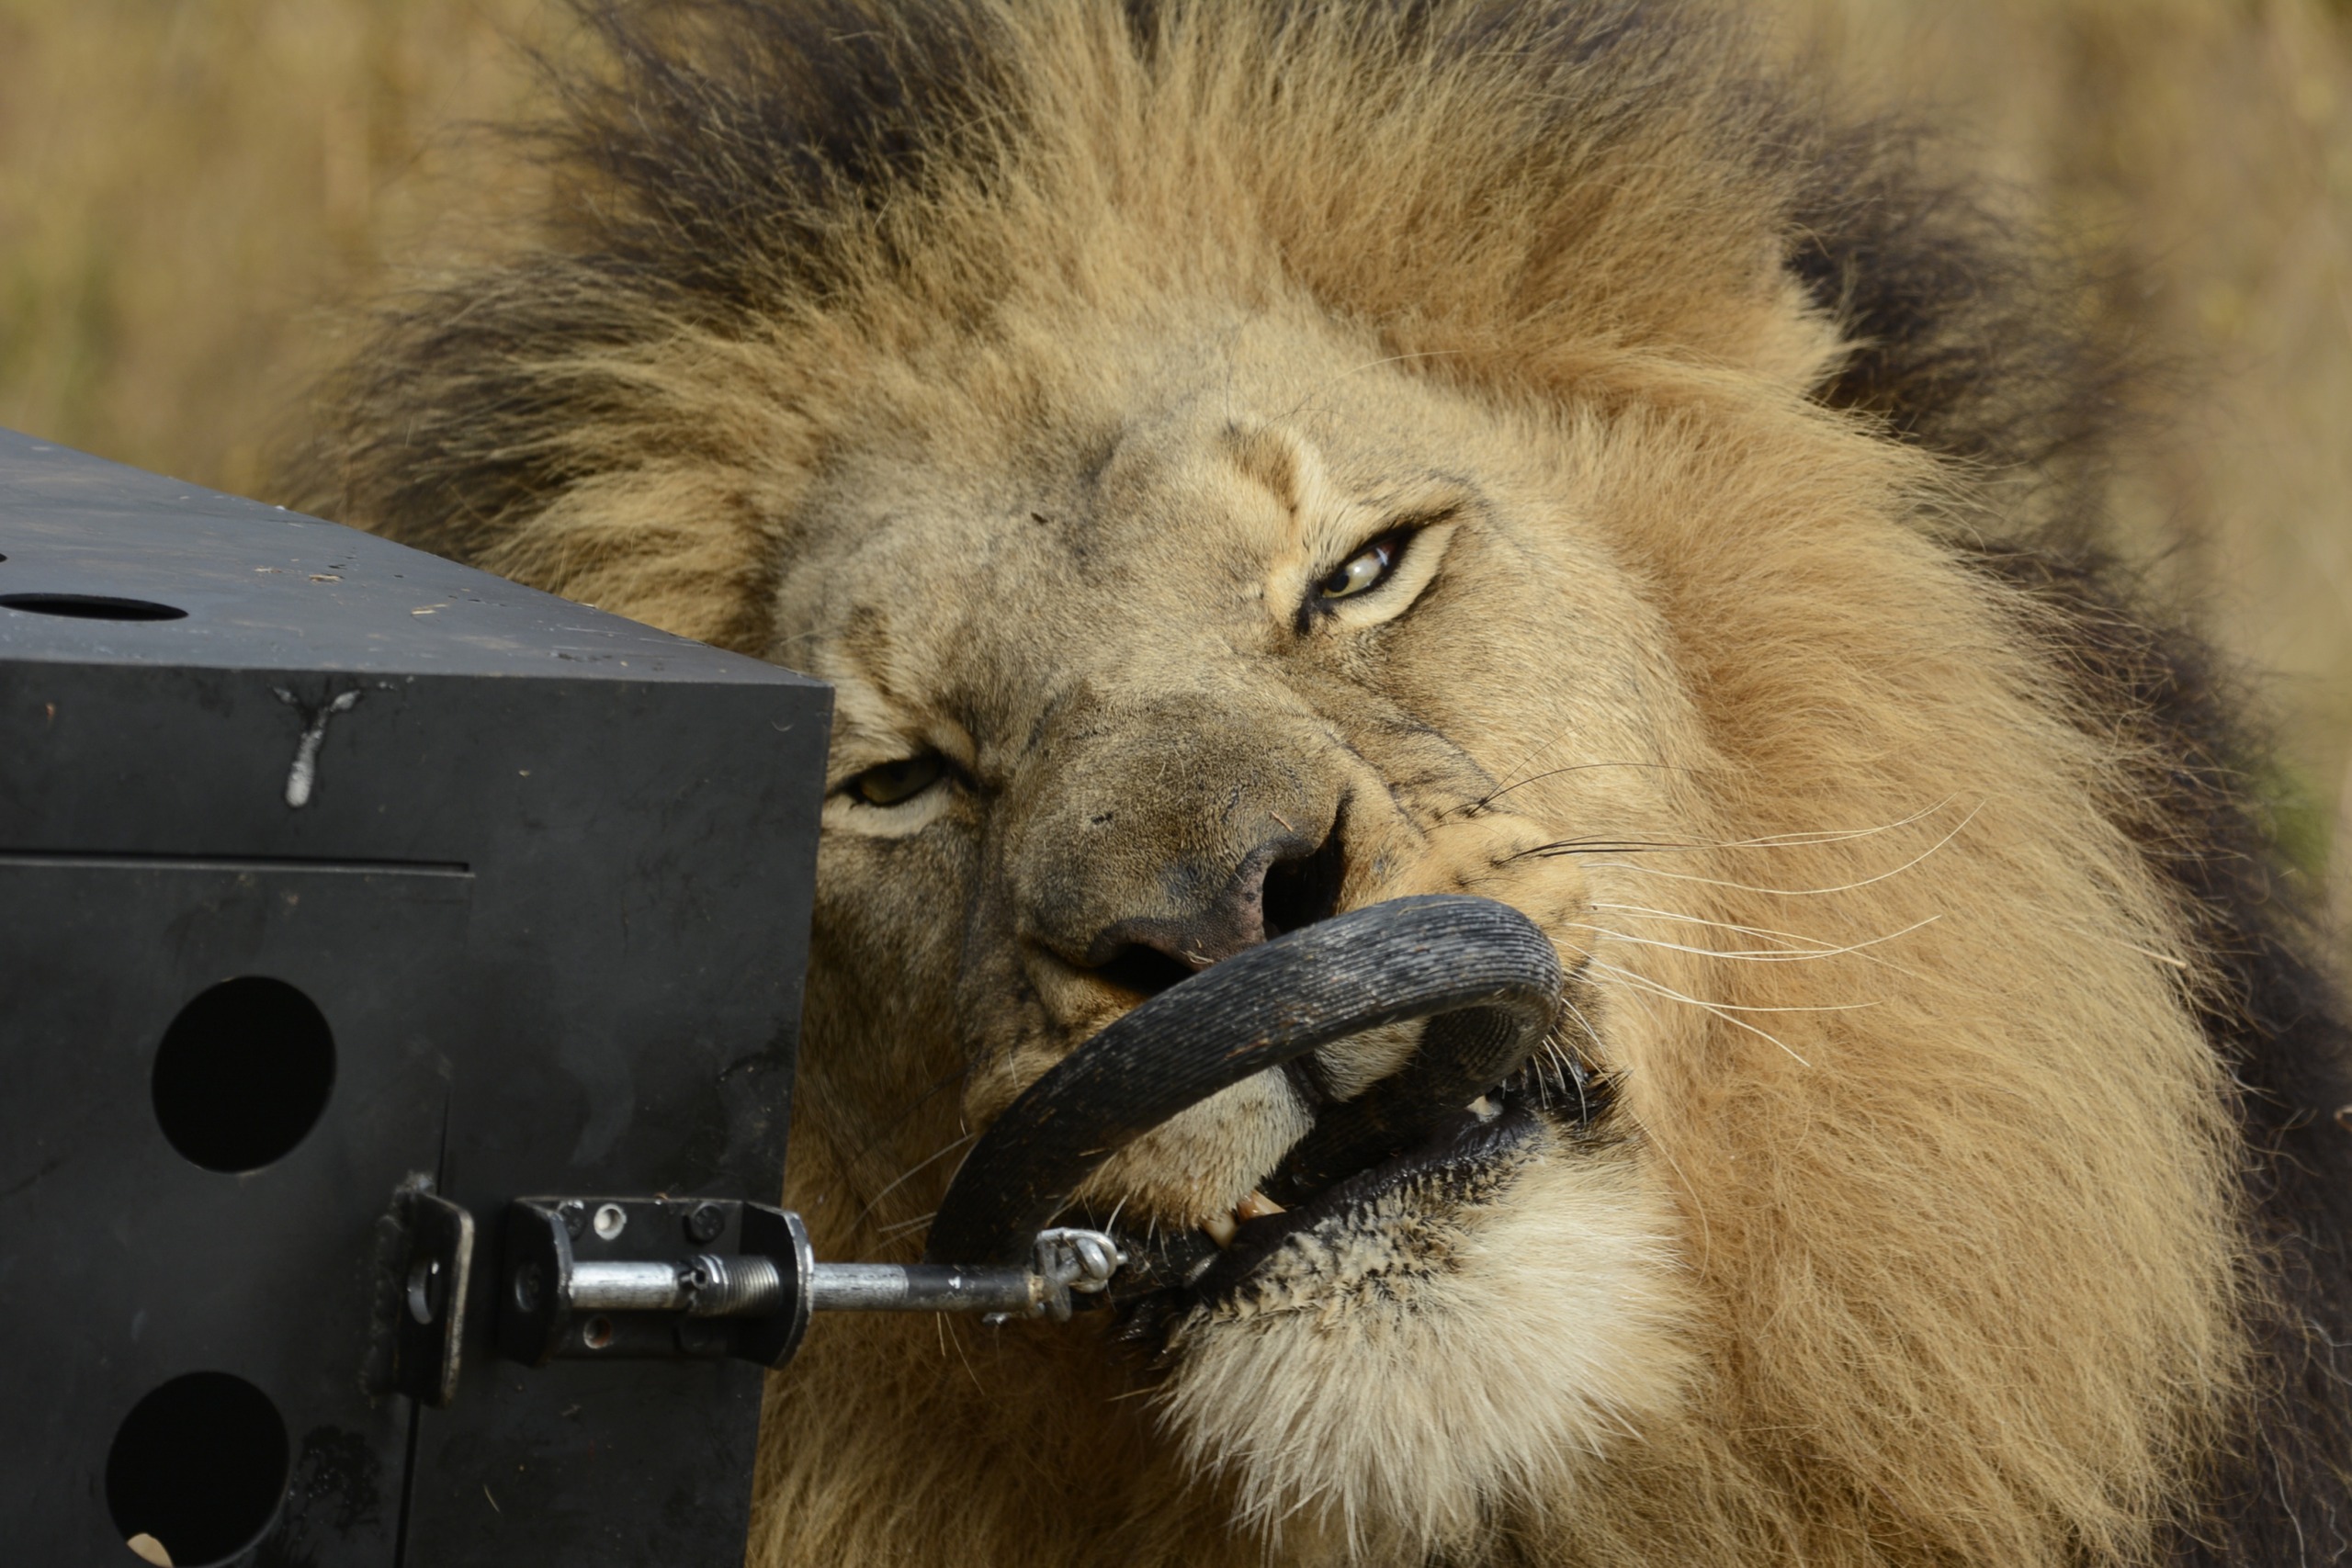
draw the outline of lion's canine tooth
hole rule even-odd
[[[1234,1217],[1237,1222],[1243,1223],[1270,1215],[1284,1213],[1284,1208],[1261,1192],[1254,1190],[1235,1207]]]
[[[1232,1213],[1217,1213],[1202,1222],[1201,1227],[1220,1248],[1230,1247],[1238,1227]]]
[[[1500,1108],[1487,1095],[1482,1095],[1471,1102],[1468,1109],[1476,1114],[1481,1121],[1490,1121],[1499,1114]]]

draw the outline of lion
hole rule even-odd
[[[2132,370],[2091,330],[2065,266],[1908,129],[1845,108],[1834,78],[1783,65],[1719,11],[1630,0],[714,0],[587,10],[600,51],[558,72],[545,222],[390,304],[328,401],[311,495],[328,514],[831,681],[837,694],[787,1194],[827,1258],[910,1258],[964,1150],[1023,1087],[1140,1000],[1272,935],[1400,895],[1467,891],[1521,909],[1558,950],[1567,1023],[1453,1134],[1290,1212],[1264,1188],[1322,1106],[1361,1095],[1411,1055],[1411,1029],[1374,1031],[1216,1094],[1118,1155],[1080,1197],[1138,1251],[1181,1237],[1217,1254],[1206,1274],[1065,1324],[826,1318],[770,1388],[754,1515],[754,1564],[2097,1564],[2322,1562],[2352,1550],[2352,1144],[2345,1029],[2265,827],[2247,703],[2098,543]]]

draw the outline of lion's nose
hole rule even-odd
[[[1047,1010],[1068,1023],[1098,1027],[1115,1001],[1156,995],[1219,960],[1336,912],[1345,871],[1349,784],[1317,720],[1268,710],[1260,694],[1204,690],[1140,701],[1115,701],[1087,691],[1069,696],[1046,722],[1003,801],[1003,826],[992,850],[1003,870],[1001,909],[1011,916],[1030,977]]]
[[[1094,932],[1079,963],[1101,980],[1148,997],[1227,957],[1274,936],[1329,917],[1336,910],[1344,865],[1340,827],[1337,821],[1319,846],[1288,832],[1259,843],[1223,883],[1192,866],[1172,866],[1161,884],[1170,891],[1198,889],[1198,896],[1170,899],[1159,913],[1115,919]]]

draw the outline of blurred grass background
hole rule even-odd
[[[2158,414],[2166,434],[2125,477],[2122,525],[2159,585],[2202,601],[2207,631],[2272,677],[2283,764],[2272,784],[2283,833],[2300,863],[2330,882],[2342,930],[2352,930],[2352,0],[1753,0],[1791,49],[1828,51],[1863,96],[1926,108],[1959,132],[1963,156],[2009,180],[2058,231],[2127,260],[2106,277],[2099,307],[2171,367]],[[518,43],[560,47],[568,23],[550,0],[0,0],[0,423],[221,488],[268,496],[270,455],[299,432],[303,386],[337,351],[337,305],[469,243],[484,189],[527,197],[533,179],[478,132],[530,104]]]

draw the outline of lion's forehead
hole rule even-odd
[[[804,665],[837,656],[846,666],[818,674],[899,671],[913,661],[967,673],[981,689],[1001,689],[1007,671],[1033,669],[1049,649],[1074,656],[1134,651],[1138,626],[1153,631],[1143,650],[1156,661],[1257,651],[1286,616],[1267,604],[1268,574],[1288,559],[1302,564],[1374,525],[1396,498],[1461,469],[1459,440],[1414,449],[1393,436],[1227,385],[1216,398],[1194,397],[1173,408],[1139,398],[1146,413],[1114,422],[1097,406],[1069,410],[1068,439],[1047,440],[1012,425],[983,434],[958,418],[846,443],[801,500],[777,591],[778,638]],[[1300,453],[1312,476],[1264,472],[1266,448]],[[1057,412],[1028,410],[1031,423]]]

